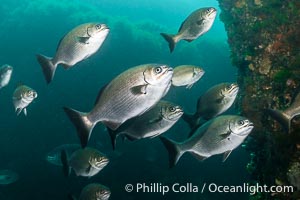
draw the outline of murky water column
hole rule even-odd
[[[300,120],[296,118],[292,122],[292,130],[290,134],[285,133],[280,124],[270,117],[264,110],[268,108],[283,110],[290,106],[295,96],[300,89],[300,0],[294,0],[284,1],[278,0],[218,0],[221,8],[221,19],[224,23],[228,36],[228,42],[230,46],[232,63],[238,68],[238,75],[237,80],[241,89],[239,98],[237,104],[241,114],[249,118],[255,125],[255,130],[251,133],[251,137],[244,146],[250,151],[250,157],[248,165],[246,166],[253,179],[253,184],[259,183],[261,185],[265,184],[269,186],[291,185],[300,187]],[[299,197],[298,192],[290,193],[275,192],[269,193],[262,192],[250,197],[250,199],[293,199]]]

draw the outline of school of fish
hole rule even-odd
[[[240,146],[254,128],[254,124],[243,116],[235,115],[223,115],[233,104],[238,95],[239,87],[236,83],[220,83],[212,87],[199,97],[194,114],[184,113],[183,107],[163,99],[169,91],[183,86],[189,89],[201,79],[205,72],[201,67],[187,64],[175,67],[162,63],[148,63],[134,66],[122,72],[101,88],[93,108],[89,111],[78,111],[68,106],[63,107],[67,117],[73,125],[81,144],[66,144],[56,147],[46,155],[46,160],[50,163],[61,167],[66,177],[71,176],[73,170],[76,176],[91,177],[96,175],[109,166],[110,158],[96,148],[89,146],[89,141],[94,127],[99,123],[105,125],[114,149],[116,148],[116,140],[118,136],[132,140],[159,137],[169,154],[169,161],[170,167],[174,167],[184,153],[189,153],[199,160],[203,160],[218,154],[223,154],[223,161],[227,160],[232,151]],[[37,53],[36,58],[41,67],[47,84],[52,82],[57,66],[61,65],[66,69],[73,67],[78,63],[94,55],[100,48],[109,34],[110,30],[108,25],[98,22],[90,22],[79,25],[65,35],[58,44],[57,50],[53,58]],[[173,52],[177,43],[181,40],[191,42],[209,31],[212,26],[218,11],[212,7],[198,9],[191,13],[182,23],[177,34],[159,33],[168,42],[170,51]],[[38,96],[38,92],[26,85],[20,83],[12,94],[12,100],[17,116],[22,112],[29,117],[27,108]],[[291,107],[281,111],[269,109],[266,111],[282,124],[286,131],[290,132],[291,119],[300,113],[300,95],[298,95]],[[107,187],[97,183],[92,183],[84,187],[78,199],[84,200],[108,200],[112,191]],[[183,141],[179,142],[161,135],[170,130],[181,117],[189,126],[191,130],[188,138]],[[0,68],[0,90],[8,85],[14,68],[6,64]],[[9,184],[18,180],[18,175],[14,172],[3,169],[0,173],[0,184]],[[69,199],[77,199],[72,194]]]

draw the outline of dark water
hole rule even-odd
[[[57,1],[29,0],[3,0],[0,8],[1,26],[1,47],[0,62],[3,64],[7,63],[15,67],[10,85],[0,91],[0,169],[10,169],[19,173],[19,180],[13,184],[0,186],[0,200],[37,199],[49,200],[67,199],[67,194],[71,193],[77,196],[85,185],[92,182],[98,182],[109,187],[112,192],[111,199],[203,199],[207,200],[224,199],[247,199],[248,194],[244,193],[229,194],[213,193],[169,193],[164,196],[160,193],[127,193],[124,189],[125,184],[147,183],[161,183],[165,185],[192,183],[200,188],[203,183],[215,183],[219,185],[241,185],[248,182],[248,176],[245,168],[249,155],[241,148],[236,149],[225,163],[221,163],[221,156],[215,156],[203,162],[199,162],[189,155],[185,155],[175,168],[169,170],[167,152],[159,139],[143,140],[136,142],[118,142],[117,150],[113,152],[110,143],[110,139],[103,126],[99,124],[93,131],[90,144],[111,156],[111,163],[96,176],[89,179],[73,176],[65,179],[60,168],[45,161],[45,155],[55,147],[62,144],[79,142],[74,128],[62,110],[63,105],[87,112],[92,108],[99,89],[118,74],[133,66],[146,63],[164,63],[174,66],[185,64],[192,64],[202,66],[206,72],[203,78],[189,90],[182,88],[173,88],[165,99],[175,102],[183,106],[186,112],[194,112],[197,99],[202,93],[215,84],[227,81],[236,81],[236,69],[230,64],[229,51],[226,34],[223,24],[219,21],[219,14],[212,28],[208,33],[191,43],[181,42],[177,45],[174,53],[170,54],[167,44],[159,34],[161,32],[176,33],[181,23],[189,13],[200,7],[214,6],[219,10],[217,1],[178,0],[174,1],[131,0],[126,3],[122,0],[83,0],[73,1],[61,0]],[[77,25],[92,21],[107,23],[111,32],[98,53],[67,71],[59,66],[52,83],[47,86],[40,67],[35,58],[37,52],[53,57],[58,42],[62,36]],[[18,83],[23,83],[35,89],[39,96],[28,108],[28,116],[16,116],[11,100],[13,91]],[[187,136],[188,126],[180,120],[166,135],[179,141]],[[227,113],[236,113],[234,107]]]

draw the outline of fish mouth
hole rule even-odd
[[[233,95],[237,94],[239,90],[239,88],[237,84],[232,84],[232,87],[229,91],[230,94]]]
[[[254,127],[254,124],[253,123],[249,121],[249,122],[244,124],[244,125],[239,128],[239,130],[245,129],[242,131],[237,132],[239,133],[234,132],[232,128],[231,127],[231,123],[229,123],[229,128],[230,132],[234,134],[235,135],[240,136],[244,136],[249,135],[249,134]]]
[[[215,8],[211,7],[208,14],[206,15],[210,18],[214,18],[216,16],[217,10]]]
[[[179,119],[183,114],[184,113],[183,110],[179,109],[175,111],[172,115],[168,117],[169,119],[170,120],[175,121]]]
[[[109,30],[111,29],[105,24],[101,24],[101,29],[98,31]]]
[[[37,98],[37,96],[38,96],[36,92],[33,92],[32,96],[33,98]]]
[[[92,167],[94,167],[99,170],[100,170],[106,166],[109,162],[109,159],[102,159],[102,161],[98,163],[94,164],[96,165]]]

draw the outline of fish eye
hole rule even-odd
[[[170,107],[169,108],[170,113],[171,112],[175,112],[176,108],[172,106]]]
[[[94,27],[98,30],[101,29],[101,24],[98,24]]]
[[[233,86],[232,85],[228,85],[227,87],[226,85],[226,89],[230,90]]]
[[[162,72],[162,68],[161,67],[157,67],[154,69],[156,74],[160,74]]]
[[[101,189],[100,194],[104,195],[102,194],[105,194],[105,192],[106,191],[102,190]]]
[[[239,120],[241,121],[238,121],[238,125],[244,125],[244,121],[243,120]]]

